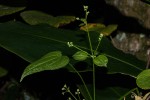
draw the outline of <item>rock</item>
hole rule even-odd
[[[137,19],[138,19],[139,23],[144,27],[150,29],[150,5],[147,4],[139,0],[105,0],[107,4],[115,6],[122,14],[129,17],[133,17]]]
[[[122,50],[123,52],[128,53],[134,55],[139,59],[144,61],[148,61],[147,60],[150,50],[150,38],[146,36],[143,34],[128,33],[124,32],[118,31],[117,35],[113,38],[112,37],[112,42],[114,46],[118,49]]]

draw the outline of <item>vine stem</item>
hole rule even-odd
[[[93,100],[88,89],[86,84],[85,83],[85,82],[79,72],[74,68],[72,64],[69,63],[69,64],[78,75],[80,78],[88,94],[90,98],[90,100]]]
[[[92,57],[92,61],[94,56],[92,45],[89,31],[87,25],[87,16],[85,17],[86,19],[85,25],[86,27],[86,31],[88,35],[88,38],[91,52]],[[95,89],[96,91],[95,80],[95,67],[93,62],[93,100],[95,100],[95,91],[96,93]]]
[[[96,91],[95,80],[95,67],[93,62],[93,100],[95,100],[95,95],[96,97],[95,92],[96,92],[95,89]],[[86,23],[86,29],[88,36],[90,48],[92,57],[92,60],[95,60],[93,59],[94,55],[93,50],[90,37],[89,32],[87,25],[87,21]]]
[[[93,55],[93,50],[91,42],[90,34],[87,26],[87,22],[85,22],[86,30],[88,37],[89,44],[91,52],[92,57],[94,54]]]
[[[86,18],[85,22],[86,30],[88,37],[90,49],[92,57],[92,61],[94,56],[93,49],[92,45],[89,31],[87,25],[87,17],[88,15],[86,11],[85,20]],[[95,100],[95,95],[96,97],[95,91],[96,93],[95,89],[96,91],[95,80],[95,67],[93,62],[93,100]]]

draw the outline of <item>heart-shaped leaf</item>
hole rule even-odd
[[[54,17],[48,14],[38,11],[34,10],[29,10],[31,11],[25,11],[21,13],[21,16],[27,23],[31,25],[35,25],[43,23],[44,24],[48,24],[52,26],[57,27],[68,24],[73,21],[75,21],[75,17],[73,16],[60,16]]]
[[[14,7],[2,5],[0,5],[0,16],[3,16],[15,13],[16,12],[20,11],[26,8],[24,7]]]
[[[150,69],[149,69],[142,71],[137,77],[136,82],[139,87],[143,89],[150,89]]]
[[[59,69],[66,66],[69,62],[69,58],[66,56],[62,56],[61,52],[59,51],[53,51],[55,52],[51,52],[47,54],[40,59],[32,63],[28,66],[26,68],[23,73],[21,77],[21,80],[19,81],[22,81],[24,77],[25,77],[32,74],[46,70],[54,70]]]
[[[86,60],[88,57],[88,53],[87,52],[79,51],[77,52],[73,55],[73,57],[74,59],[80,61]]]
[[[107,67],[108,59],[105,55],[99,55],[93,59],[94,64],[101,67]]]

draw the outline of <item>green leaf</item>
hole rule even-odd
[[[108,75],[109,74],[119,73],[129,75],[136,78],[139,73],[145,69],[146,64],[147,63],[138,59],[134,56],[130,54],[127,54],[120,50],[119,50],[113,46],[111,42],[107,39],[104,36],[102,40],[98,51],[104,52],[103,53],[106,57],[107,55],[108,61],[107,67],[108,71]],[[93,44],[95,44],[94,42]]]
[[[8,71],[5,69],[1,67],[0,68],[0,77],[2,77],[6,75],[7,75]]]
[[[137,77],[136,82],[139,87],[143,89],[150,89],[150,69],[149,69],[142,71]]]
[[[73,55],[73,57],[74,59],[80,61],[86,60],[88,57],[88,53],[87,52],[79,51],[77,52]]]
[[[82,42],[78,42],[84,38],[77,36],[83,34],[83,32],[79,32],[67,30],[60,29],[44,25],[38,25],[34,26],[28,25],[18,22],[8,22],[6,23],[0,24],[0,46],[12,52],[29,62],[33,62],[40,58],[47,53],[51,51],[59,50],[63,52],[66,55],[71,55],[76,52],[76,49],[74,48],[69,48],[67,44],[68,41],[73,41],[73,42],[78,45]]]
[[[105,55],[99,55],[93,59],[94,64],[98,66],[103,67],[101,66],[107,67],[108,59]]]
[[[118,25],[114,25],[116,24],[112,25],[114,24],[110,25],[109,25],[100,32],[106,36],[109,36],[111,33],[117,29]]]
[[[108,88],[104,88],[100,89],[96,88],[96,100],[119,100],[123,95],[124,97],[124,93],[125,94],[130,91],[130,90],[126,88],[116,87],[106,87]],[[85,99],[86,100],[91,100],[89,96],[88,96],[86,91],[83,85],[78,85],[78,87],[81,92],[81,93]],[[93,85],[87,85],[88,89],[92,95],[93,92]],[[129,95],[125,97],[127,98],[125,99],[129,100],[132,100],[131,96]]]
[[[99,33],[103,30],[102,29],[106,27],[104,24],[98,23],[88,23],[86,27],[86,25],[80,27],[80,31],[81,30],[87,31],[86,30],[87,27],[89,31],[95,31]]]
[[[55,19],[55,27],[63,26],[68,24],[76,20],[76,17],[74,16],[56,16]]]
[[[25,77],[32,74],[46,70],[54,70],[59,69],[66,66],[69,62],[69,58],[66,56],[62,56],[61,52],[59,51],[53,51],[55,52],[51,52],[47,54],[40,59],[32,63],[28,66],[26,68],[23,73],[21,77],[21,80],[19,81],[22,81],[24,77]]]
[[[35,25],[43,23],[44,24],[48,24],[52,26],[57,27],[68,24],[73,21],[75,21],[75,17],[73,16],[60,16],[54,17],[48,14],[38,11],[34,10],[29,10],[31,11],[25,11],[21,13],[21,16],[27,23],[31,25]]]
[[[1,23],[0,26],[0,46],[14,53],[27,61],[32,62],[38,59],[42,56],[49,52],[57,50],[62,51],[64,55],[71,56],[76,52],[76,49],[71,47],[71,48],[68,47],[67,42],[72,42],[77,46],[82,49],[87,51],[88,52],[90,51],[88,43],[85,32],[81,31],[74,31],[56,28],[45,25],[38,25],[34,26],[28,25],[18,22],[9,22],[5,23]],[[107,65],[108,71],[109,74],[120,73],[132,76],[132,77],[136,77],[139,73],[145,69],[146,63],[146,62],[141,61],[136,58],[132,55],[128,54],[126,54],[123,52],[114,47],[110,41],[110,40],[105,37],[103,37],[101,41],[100,48],[99,46],[98,52],[101,51],[106,57],[107,55],[108,61],[109,61]],[[93,32],[90,33],[93,48],[96,48],[97,46],[98,41],[96,41],[95,37],[99,37],[99,33]]]
[[[3,16],[12,14],[22,10],[26,8],[24,7],[13,7],[4,5],[0,5],[0,17]]]

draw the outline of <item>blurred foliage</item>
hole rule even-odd
[[[8,71],[5,69],[1,67],[0,68],[0,77],[2,77],[6,75],[7,75]]]
[[[22,10],[26,8],[24,7],[14,7],[2,5],[0,5],[0,17],[3,16],[12,14]]]
[[[32,11],[34,10],[30,11],[25,11],[21,13],[21,17],[28,23],[31,25],[43,24],[41,23],[45,24],[49,24],[51,26],[57,27],[62,26],[68,24],[73,21],[75,21],[75,17],[73,16],[60,16],[54,17],[48,14],[38,11]]]

